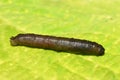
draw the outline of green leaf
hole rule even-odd
[[[119,10],[120,1],[118,0],[63,0],[1,0],[0,3],[0,80],[120,80],[120,63],[119,65],[120,59],[120,37],[119,39],[120,29],[120,8]],[[51,35],[57,36],[68,37],[78,38],[81,39],[85,39],[97,42],[101,44],[105,47],[105,55],[103,56],[98,57],[94,56],[89,56],[77,55],[63,52],[59,53],[51,50],[38,49],[26,47],[14,47],[10,45],[10,37],[13,36],[17,35],[19,33],[31,33]]]

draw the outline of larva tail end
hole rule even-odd
[[[10,44],[13,46],[17,46],[17,44],[15,40],[15,37],[11,37],[10,40]]]

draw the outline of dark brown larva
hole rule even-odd
[[[70,52],[72,53],[86,55],[94,55],[99,56],[103,55],[105,50],[102,46],[103,45],[97,44],[99,43],[89,41],[87,40],[83,40],[71,38],[58,37],[45,35],[31,34],[18,34],[17,36],[13,37],[10,38],[10,42],[12,46],[25,46],[39,48],[48,49],[58,51]]]

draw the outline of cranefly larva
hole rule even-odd
[[[94,55],[99,56],[104,55],[105,50],[102,45],[98,44],[98,43],[86,40],[76,39],[72,38],[58,37],[46,35],[41,35],[29,33],[25,34],[18,34],[17,36],[13,37],[10,38],[10,42],[12,46],[25,46],[37,48],[40,48],[52,50],[58,51],[62,52],[60,51],[75,53],[75,54],[90,55]]]

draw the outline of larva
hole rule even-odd
[[[105,50],[103,46],[95,42],[90,41],[86,40],[76,39],[72,38],[58,37],[46,35],[41,35],[29,33],[25,34],[18,34],[17,36],[13,37],[10,38],[10,42],[12,46],[25,46],[37,48],[40,48],[52,50],[58,51],[62,52],[61,51],[73,53],[77,54],[88,55],[93,55],[100,56],[104,54]]]

